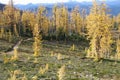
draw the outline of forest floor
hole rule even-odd
[[[109,60],[105,59],[99,62],[96,62],[91,59],[89,59],[85,58],[86,52],[85,53],[85,48],[89,46],[85,44],[87,44],[88,43],[84,42],[75,43],[75,48],[73,51],[72,48],[73,43],[69,42],[66,43],[61,41],[60,42],[54,41],[43,41],[42,46],[41,52],[41,56],[40,56],[36,58],[33,57],[33,52],[32,48],[33,40],[25,40],[20,43],[18,47],[18,55],[19,59],[16,61],[12,62],[4,63],[4,60],[5,56],[10,57],[14,54],[8,54],[4,53],[7,52],[11,47],[15,46],[16,43],[14,42],[10,42],[2,40],[0,40],[0,80],[12,80],[13,75],[16,71],[16,76],[17,80],[22,80],[23,76],[27,78],[27,80],[58,80],[57,73],[59,68],[60,70],[61,66],[65,65],[65,75],[64,80],[120,80],[120,62],[117,62],[117,63],[113,60]],[[46,63],[48,65],[48,69],[43,73],[41,73],[41,69],[43,69],[46,67]],[[35,78],[37,79],[34,79]]]

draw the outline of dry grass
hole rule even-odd
[[[6,58],[4,54],[0,54],[0,80],[6,80],[9,78],[13,77],[9,71],[11,71],[20,70],[22,74],[17,75],[16,74],[17,78],[23,79],[22,78],[29,80],[33,79],[33,78],[38,80],[43,79],[43,80],[48,79],[48,80],[52,79],[53,80],[57,80],[58,78],[57,72],[58,73],[60,78],[60,75],[64,75],[63,73],[65,72],[65,76],[64,77],[65,80],[93,80],[91,79],[95,80],[99,79],[104,80],[108,80],[112,79],[115,80],[119,80],[120,78],[120,62],[118,61],[116,65],[115,62],[116,61],[108,60],[102,60],[102,62],[95,62],[90,59],[83,58],[85,57],[85,53],[83,47],[87,47],[85,46],[79,46],[75,45],[76,47],[74,51],[69,51],[69,48],[72,46],[68,44],[65,45],[64,43],[62,44],[51,42],[50,41],[50,45],[49,42],[43,44],[43,48],[41,52],[42,52],[42,56],[37,57],[37,59],[36,60],[34,56],[33,58],[33,52],[30,46],[32,46],[32,42],[30,41],[31,42],[26,42],[21,44],[18,50],[19,55],[18,53],[19,59],[16,61],[12,62],[9,60],[13,55],[6,54]],[[4,46],[7,44],[14,44],[12,43],[5,43],[5,41],[1,41],[0,44],[5,44]],[[62,58],[58,59],[57,58],[58,54],[59,56],[59,52],[61,56],[62,54]],[[64,68],[61,69],[61,65],[62,66],[65,65],[65,70],[64,72]],[[8,49],[6,45],[5,49]],[[5,59],[6,61],[4,65],[4,63]],[[27,51],[25,50],[26,48],[27,50]]]

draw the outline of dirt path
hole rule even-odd
[[[14,53],[14,49],[18,49],[20,44],[23,42],[21,41],[27,41],[32,39],[30,38],[24,40],[22,39],[20,40],[9,49],[4,53],[9,54],[13,54]]]
[[[9,54],[13,54],[14,53],[14,49],[18,49],[19,47],[19,46],[23,40],[22,39],[20,40],[10,48],[4,53]]]

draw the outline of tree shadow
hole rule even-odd
[[[103,60],[105,62],[115,62],[120,63],[120,60],[116,60],[108,59],[100,59]]]

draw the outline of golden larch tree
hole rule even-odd
[[[34,26],[36,22],[36,17],[34,13],[28,11],[24,11],[26,12],[23,12],[22,17],[23,31],[26,35],[28,30],[30,33],[34,28]]]
[[[41,47],[42,40],[41,42],[42,38],[43,37],[41,37],[39,28],[38,24],[35,24],[33,31],[33,34],[34,42],[33,44],[34,56],[37,57],[41,55],[40,53]]]
[[[80,14],[79,7],[77,6],[72,10],[71,15],[71,27],[72,31],[76,33],[81,34],[82,28],[82,18]]]
[[[116,56],[115,54],[116,58],[116,59],[120,59],[120,39],[118,38],[116,42],[116,47],[117,45],[116,52]]]
[[[94,0],[93,3],[93,8],[92,6],[90,14],[87,16],[87,23],[88,37],[90,40],[90,46],[89,48],[87,57],[91,57],[96,59],[94,60],[97,60],[101,58],[103,58],[107,56],[109,56],[111,47],[112,40],[111,33],[110,27],[111,29],[112,24],[111,20],[110,15],[107,14],[107,9],[105,4],[103,3],[102,3],[99,5],[98,5],[96,0]]]

